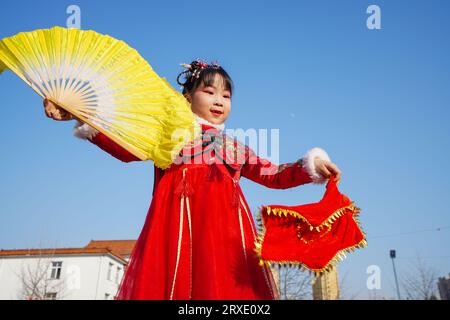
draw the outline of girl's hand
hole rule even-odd
[[[341,175],[341,172],[337,165],[328,161],[322,159],[318,157],[314,158],[314,162],[317,173],[328,179],[329,178],[334,175],[335,177],[336,175],[336,183],[339,183]]]
[[[76,118],[73,115],[62,108],[55,104],[51,101],[47,99],[44,99],[43,103],[45,108],[45,112],[47,116],[48,117],[58,121],[66,121],[71,120]]]

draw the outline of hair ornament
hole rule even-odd
[[[212,68],[217,69],[221,68],[217,60],[208,64],[206,61],[199,59],[194,60],[191,64],[181,63],[180,65],[188,69],[184,71],[179,74],[177,78],[177,83],[182,86],[191,80],[192,77],[199,78],[202,70],[208,68]],[[184,83],[180,83],[179,78],[186,73],[186,80]]]

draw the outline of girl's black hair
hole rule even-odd
[[[216,64],[207,64],[197,59],[190,63],[191,68],[184,71],[179,74],[177,78],[177,83],[183,87],[182,94],[188,93],[192,93],[203,83],[204,86],[210,86],[214,84],[215,75],[218,74],[221,76],[225,88],[230,91],[231,96],[233,92],[233,82],[231,78],[227,72],[220,66]],[[180,77],[184,75],[185,77],[185,83],[180,82]]]

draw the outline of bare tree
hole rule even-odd
[[[57,277],[51,277],[52,267],[52,263],[55,258],[51,255],[38,254],[34,259],[32,258],[23,265],[19,273],[16,273],[22,284],[22,288],[18,295],[18,299],[32,300],[63,299],[66,294],[66,284],[65,278],[60,276],[60,272]]]
[[[381,300],[382,298],[382,296],[378,296],[376,290],[369,290],[368,293],[368,300]]]
[[[348,282],[348,276],[349,272],[350,271],[346,270],[342,277],[339,277],[339,292],[340,300],[355,300],[358,296],[361,293],[362,289],[355,291],[352,292]]]
[[[349,273],[347,269],[343,276],[339,278],[339,300],[356,300],[356,299],[363,290],[362,288],[356,291],[351,288],[348,281],[348,277]],[[371,296],[371,299],[375,300],[376,298],[376,293],[373,298]]]
[[[277,269],[278,275],[278,284],[280,292],[280,300],[308,300],[312,298],[312,276],[307,272],[303,271],[298,268],[294,267],[282,267]]]
[[[404,274],[401,278],[401,283],[405,294],[407,299],[416,300],[428,300],[433,299],[436,295],[437,272],[431,267],[427,265],[421,257],[417,254],[415,263],[412,266],[409,271],[404,272]]]

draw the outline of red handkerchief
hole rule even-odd
[[[268,264],[277,264],[304,267],[316,273],[328,271],[345,257],[346,253],[358,248],[367,246],[366,237],[359,225],[358,216],[360,209],[346,196],[339,192],[334,177],[328,180],[325,193],[320,202],[295,206],[271,205],[263,206],[258,218],[260,225],[259,235],[255,249],[261,265]]]

